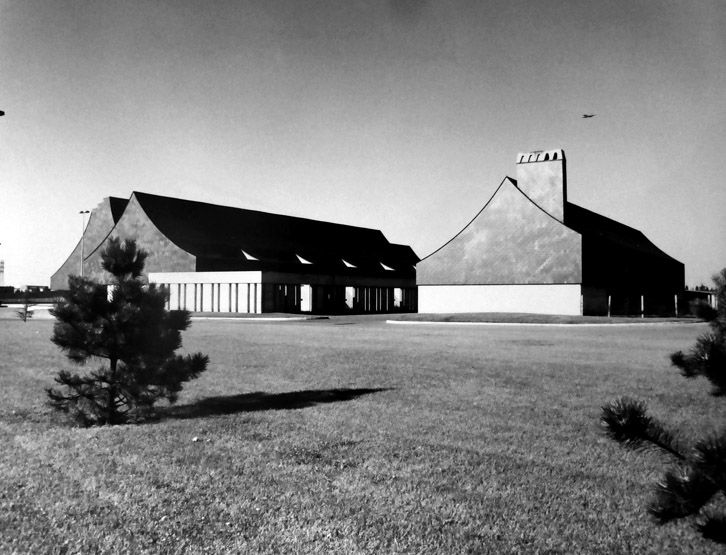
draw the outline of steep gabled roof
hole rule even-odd
[[[138,192],[133,194],[148,217],[167,238],[181,248],[201,259],[225,261],[250,265],[242,251],[262,263],[269,262],[300,265],[307,262],[332,268],[346,268],[343,260],[361,270],[384,271],[381,263],[398,270],[413,266],[419,259],[410,247],[391,244],[379,230],[217,205]]]

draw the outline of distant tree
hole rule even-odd
[[[657,420],[648,415],[646,405],[641,401],[623,397],[603,407],[601,419],[607,434],[613,439],[631,448],[654,448],[665,452],[675,460],[675,466],[667,470],[661,480],[656,486],[655,495],[648,507],[649,512],[661,523],[692,515],[700,515],[699,528],[704,537],[726,544],[726,513],[723,509],[723,496],[726,492],[726,429],[711,433],[691,444]],[[726,398],[726,268],[713,278],[716,285],[717,309],[703,314],[709,321],[709,331],[700,336],[693,347],[686,353],[679,351],[671,355],[672,364],[681,370],[682,375],[688,378],[703,376],[713,384],[712,395]],[[712,507],[721,504],[720,511]],[[711,501],[711,508],[703,509]]]
[[[702,283],[703,284],[697,285],[699,286],[694,287],[694,291],[705,292],[710,292],[714,290],[713,288]]]
[[[54,379],[61,389],[49,388],[47,392],[51,406],[72,415],[81,425],[117,424],[149,417],[156,402],[161,399],[174,403],[185,382],[197,377],[206,369],[208,357],[199,353],[183,356],[173,354],[181,345],[181,332],[190,326],[190,314],[186,311],[166,311],[167,291],[154,285],[144,285],[140,279],[147,253],[137,248],[135,241],[112,239],[102,254],[103,268],[113,277],[110,287],[90,279],[76,276],[69,277],[69,290],[63,299],[57,301],[51,312],[56,318],[52,339],[75,364],[83,365],[91,360],[107,362],[83,377],[62,369]]]
[[[33,311],[30,307],[30,292],[26,289],[23,293],[21,308],[15,312],[21,320],[25,322],[33,316]]]

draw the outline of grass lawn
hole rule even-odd
[[[702,323],[636,327],[542,328],[389,325],[379,319],[355,318],[286,322],[196,321],[184,336],[186,350],[207,352],[212,360],[206,374],[186,387],[177,406],[166,409],[160,421],[143,425],[87,429],[71,428],[44,406],[44,390],[57,369],[70,366],[50,340],[51,320],[0,320],[2,396],[0,400],[0,552],[88,552],[467,553],[717,553],[716,545],[701,539],[688,521],[658,526],[647,517],[645,506],[665,459],[656,453],[631,453],[603,437],[598,424],[600,405],[623,393],[647,400],[653,413],[689,432],[722,425],[726,412],[724,402],[709,396],[706,382],[685,380],[667,362],[670,351],[688,347],[705,327]]]
[[[642,319],[636,316],[615,316],[611,317],[599,316],[572,316],[520,313],[449,313],[437,314],[413,313],[411,314],[400,314],[388,316],[391,320],[434,322],[451,322],[455,323],[462,322],[504,323],[549,324],[599,324],[597,325],[622,324],[660,323],[695,323],[700,322],[693,317],[682,318],[674,317],[649,317]]]

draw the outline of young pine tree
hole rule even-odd
[[[103,267],[112,277],[110,294],[105,285],[91,279],[75,276],[69,277],[69,291],[64,299],[58,301],[51,312],[56,318],[52,341],[61,348],[74,363],[84,366],[87,362],[104,363],[86,375],[73,374],[65,370],[60,371],[55,379],[60,388],[48,388],[50,406],[72,415],[83,426],[121,423],[140,420],[151,415],[155,403],[162,398],[174,403],[185,382],[197,377],[206,369],[208,357],[200,353],[184,356],[173,354],[181,345],[181,332],[190,326],[190,316],[188,311],[166,311],[167,291],[152,284],[145,286],[140,279],[147,253],[137,247],[135,241],[112,239],[102,254]]]
[[[726,513],[723,509],[723,496],[726,492],[726,429],[705,436],[689,446],[686,440],[657,420],[648,415],[645,403],[624,397],[603,407],[602,422],[606,433],[613,439],[631,448],[655,448],[663,451],[675,459],[675,466],[667,470],[655,490],[655,495],[648,507],[649,512],[661,523],[692,515],[700,515],[701,519],[698,525],[704,537],[726,544]],[[701,315],[709,321],[709,331],[700,336],[687,354],[679,351],[671,355],[671,361],[687,379],[702,376],[709,380],[713,386],[712,394],[726,399],[726,268],[713,278],[716,284],[717,310],[700,310]]]

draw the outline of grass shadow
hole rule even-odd
[[[354,389],[344,388],[345,389],[306,390],[283,393],[275,393],[257,392],[226,396],[208,397],[186,405],[174,405],[158,409],[158,416],[162,419],[187,419],[210,416],[273,410],[285,410],[305,408],[325,403],[348,401],[361,396],[389,390],[390,388],[358,388]]]

